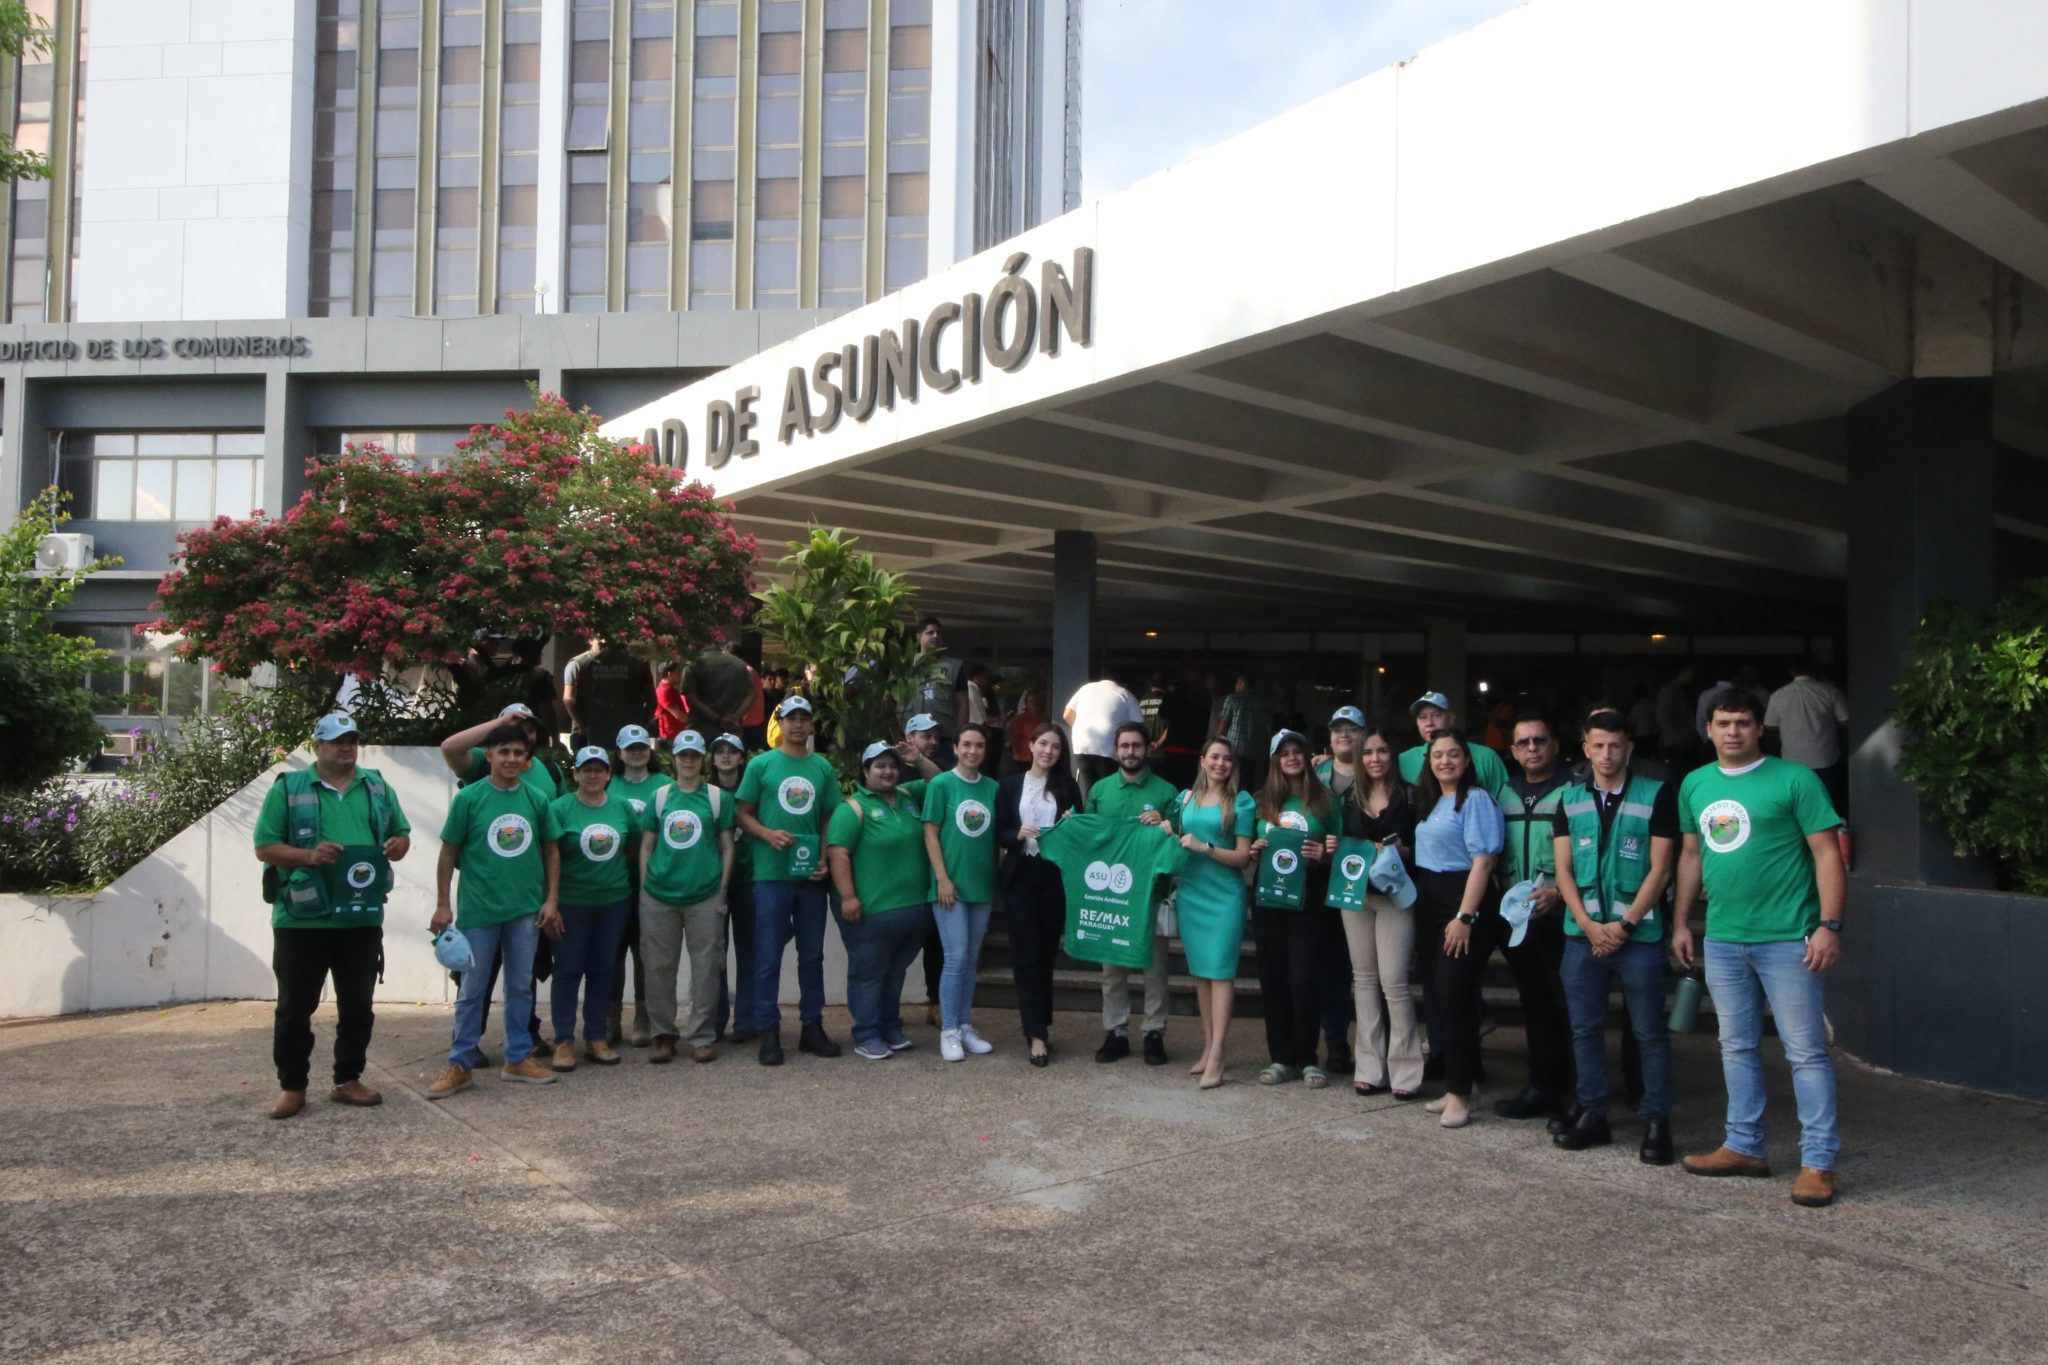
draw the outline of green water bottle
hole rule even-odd
[[[1695,1027],[1704,990],[1703,973],[1697,967],[1680,977],[1667,1023],[1669,1031],[1673,1033],[1689,1033]]]

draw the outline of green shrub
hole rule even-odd
[[[44,490],[0,536],[0,752],[7,756],[0,768],[0,789],[31,789],[99,751],[105,735],[94,719],[94,698],[85,685],[89,669],[106,656],[88,641],[59,627],[58,619],[87,575],[120,561],[103,556],[77,573],[46,573],[37,569],[35,557],[40,541],[66,523],[68,496],[52,488]]]
[[[1983,613],[1943,601],[1930,607],[1917,632],[1906,674],[1897,688],[1896,720],[1910,735],[1896,770],[1920,792],[1961,852],[1994,858],[2005,882],[2036,894],[2048,894],[2048,578],[2025,583]]]

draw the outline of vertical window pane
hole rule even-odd
[[[255,504],[255,483],[259,466],[256,461],[220,461],[216,467],[215,514],[236,519],[244,519],[250,516]]]
[[[197,460],[177,461],[173,520],[182,521],[203,521],[209,519],[212,505],[212,466],[209,461]]]
[[[171,518],[174,473],[172,460],[150,459],[136,462],[135,520],[167,520]]]
[[[95,471],[93,504],[88,514],[96,519],[127,520],[133,517],[134,465],[129,461],[98,461]]]

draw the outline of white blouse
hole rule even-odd
[[[1054,799],[1048,792],[1045,779],[1027,773],[1023,779],[1019,804],[1020,824],[1049,828],[1056,822],[1058,812]],[[1034,857],[1039,855],[1038,841],[1034,838],[1025,838],[1022,843],[1026,853]]]

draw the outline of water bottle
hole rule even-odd
[[[1689,1033],[1695,1027],[1704,991],[1703,973],[1697,967],[1681,976],[1667,1022],[1668,1031],[1676,1034]]]

